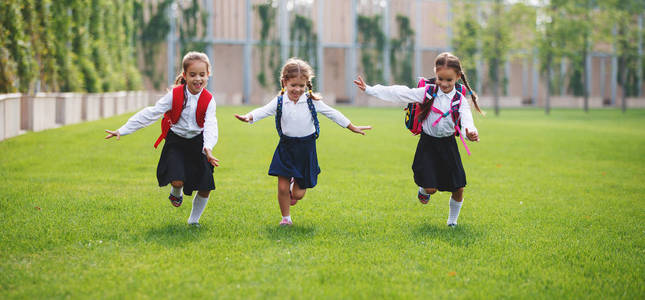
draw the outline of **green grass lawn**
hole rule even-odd
[[[374,129],[365,136],[356,135],[321,116],[321,136],[317,143],[321,170],[318,184],[292,210],[293,228],[279,228],[280,214],[276,197],[277,179],[266,174],[278,139],[272,117],[251,126],[235,120],[232,113],[247,113],[250,107],[218,107],[220,138],[213,152],[222,164],[214,173],[217,190],[212,193],[198,229],[187,226],[192,196],[179,208],[172,207],[167,199],[169,187],[157,188],[155,172],[160,150],[152,147],[159,133],[158,123],[117,141],[104,141],[103,129],[116,129],[128,119],[128,115],[24,135],[0,142],[0,298],[204,298],[548,298],[616,298],[645,299],[645,111],[593,110],[589,112],[556,109],[549,117],[540,110],[503,110],[500,116],[475,117],[482,142],[468,144],[473,154],[470,158],[459,144],[468,182],[458,228],[446,227],[449,193],[434,194],[428,206],[417,202],[411,164],[417,140],[403,127],[403,113],[400,109],[337,107],[357,125],[373,125]]]

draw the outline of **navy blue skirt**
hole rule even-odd
[[[289,178],[293,177],[298,184],[300,188],[313,188],[317,183],[317,175],[321,172],[318,163],[316,149],[316,139],[313,134],[305,137],[290,137],[282,135],[275,151],[273,157],[268,174],[274,176],[281,176]]]
[[[421,132],[412,167],[415,183],[419,186],[425,188],[435,188],[441,191],[448,191],[452,192],[458,189],[466,186],[466,177],[457,144],[454,136],[440,138],[434,137]]]
[[[184,182],[183,192],[187,195],[191,195],[193,191],[209,191],[215,189],[213,174],[214,168],[208,161],[206,157],[202,152],[203,142],[203,133],[189,139],[183,138],[169,130],[165,141],[157,168],[157,178],[160,187],[178,180]]]

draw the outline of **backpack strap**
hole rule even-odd
[[[451,108],[453,121],[455,125],[455,136],[459,136],[469,156],[471,154],[465,140],[463,135],[460,129],[461,125],[461,117],[459,111],[461,104],[466,94],[466,90],[464,86],[460,84],[457,84],[456,87],[459,92],[455,96],[451,104]],[[460,97],[458,95],[461,93]],[[458,98],[457,101],[455,98]]]
[[[319,137],[320,129],[319,125],[319,121],[317,117],[317,113],[311,97],[309,95],[307,98],[307,104],[309,109],[312,116],[313,121],[315,129],[314,137],[317,139]],[[283,95],[279,95],[277,99],[276,117],[275,118],[276,128],[279,136],[282,137],[283,133],[281,127],[281,121],[283,102]]]
[[[204,127],[206,112],[209,104],[212,99],[212,95],[208,90],[204,88],[198,100],[196,111],[196,121],[199,127],[202,128]]]
[[[185,85],[181,85],[176,87],[172,89],[172,104],[171,109],[165,113],[163,118],[161,122],[161,134],[155,142],[154,147],[157,148],[161,141],[166,138],[167,134],[170,129],[170,127],[178,121],[182,112],[185,98]]]

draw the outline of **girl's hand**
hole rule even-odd
[[[357,85],[357,87],[363,91],[365,91],[367,86],[361,76],[358,76],[357,80],[352,81]]]
[[[242,115],[234,114],[235,117],[239,120],[247,123],[253,120],[253,119],[252,115],[246,114],[247,115]]]
[[[118,130],[116,131],[105,130],[105,132],[109,133],[105,138],[105,139],[109,139],[116,136],[116,139],[119,140],[120,140],[120,134]]]
[[[478,133],[476,132],[469,132],[468,128],[466,128],[466,135],[469,140],[472,141],[478,142],[479,140]]]
[[[218,167],[219,165],[219,160],[212,155],[212,151],[210,149],[204,148],[204,151],[206,154],[207,159],[209,163],[215,167]]]
[[[347,128],[353,132],[356,133],[363,135],[365,135],[364,129],[365,130],[370,130],[373,128],[370,126],[354,126],[354,125],[350,123]]]

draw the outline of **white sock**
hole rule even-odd
[[[176,197],[179,198],[182,196],[183,186],[178,188],[175,187],[171,185],[171,190],[170,194],[171,194]]]
[[[423,195],[428,196],[431,195],[427,193],[424,188],[420,187],[419,186],[419,192]]]
[[[449,217],[447,221],[447,225],[453,224],[457,224],[457,221],[463,201],[459,202],[455,201],[451,196],[449,203],[449,209],[450,207],[449,213]]]
[[[191,212],[191,214],[188,220],[188,224],[193,224],[198,223],[208,201],[208,197],[202,197],[198,195],[200,194],[196,194],[193,200],[193,204]]]
[[[286,221],[292,222],[291,217],[289,216],[283,216],[282,219],[284,220],[288,220]]]

